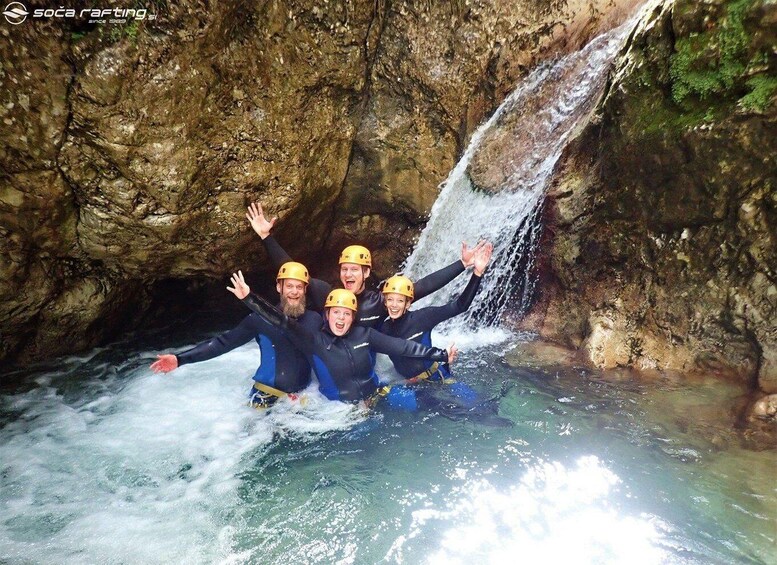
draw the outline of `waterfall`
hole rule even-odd
[[[449,264],[458,252],[462,240],[472,244],[483,238],[490,240],[495,248],[490,267],[470,310],[456,319],[456,324],[482,327],[497,324],[507,312],[522,315],[529,306],[535,283],[531,275],[534,254],[541,230],[540,217],[545,191],[551,180],[556,163],[568,141],[587,121],[604,87],[612,61],[635,24],[632,20],[590,42],[585,48],[532,72],[508,97],[488,120],[477,129],[462,157],[441,186],[441,191],[431,211],[430,219],[403,268],[407,275],[415,279]],[[473,155],[496,133],[504,134],[505,124],[511,121],[520,125],[507,131],[514,157],[498,163],[503,180],[495,194],[476,189],[468,172]],[[459,277],[455,282],[419,303],[424,305],[445,303],[461,292],[469,277]]]

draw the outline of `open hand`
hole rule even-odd
[[[493,251],[493,244],[487,241],[485,241],[483,246],[476,249],[473,263],[475,274],[482,277],[491,259]]]
[[[176,356],[171,354],[167,354],[163,355],[157,355],[157,361],[153,362],[150,367],[154,373],[166,373],[175,370],[178,366],[178,361]]]
[[[246,216],[255,232],[263,239],[269,236],[272,229],[278,217],[274,217],[268,221],[265,217],[261,204],[257,202],[250,205],[247,210]]]
[[[455,345],[455,343],[451,343],[446,350],[448,355],[448,359],[447,363],[452,364],[455,360],[456,359],[458,354],[458,350]]]
[[[481,248],[485,245],[486,241],[481,239],[475,247],[469,248],[466,242],[462,241],[461,254],[461,261],[465,268],[467,268],[473,265],[475,254],[477,250]]]
[[[250,292],[250,287],[246,283],[243,276],[242,271],[239,270],[237,273],[233,273],[230,279],[233,287],[228,286],[227,290],[233,294],[239,299],[241,300],[248,296]]]

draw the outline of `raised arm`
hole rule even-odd
[[[278,268],[285,263],[293,260],[282,248],[270,233],[278,217],[274,217],[269,221],[265,216],[261,204],[257,203],[252,203],[247,210],[246,217],[253,229],[261,239],[273,265]]]
[[[278,217],[267,220],[260,203],[253,203],[248,208],[246,216],[253,229],[260,237],[274,267],[279,268],[285,263],[293,261],[292,257],[285,251],[270,233]],[[326,297],[333,287],[322,279],[311,278],[307,291],[309,302],[316,311],[322,311]]]
[[[440,323],[464,312],[469,308],[479,288],[483,276],[492,256],[493,246],[490,242],[484,242],[475,249],[473,261],[474,270],[469,282],[463,291],[456,300],[441,306],[423,308],[414,312],[414,319],[419,325],[419,329],[430,330]]]
[[[461,255],[461,259],[456,261],[448,266],[422,278],[414,283],[415,295],[415,300],[418,300],[440,289],[453,280],[467,268],[473,265],[475,256],[478,250],[484,246],[487,242],[481,241],[473,248],[469,248],[465,242],[462,242]]]
[[[422,344],[412,341],[388,336],[374,329],[370,328],[368,332],[368,341],[372,350],[391,356],[401,356],[413,358],[427,359],[434,361],[452,363],[455,359],[458,352],[454,344],[451,344],[448,349],[441,349],[434,347],[428,347]]]
[[[151,369],[155,372],[168,372],[183,365],[207,360],[217,357],[251,341],[262,329],[262,320],[252,314],[242,320],[238,326],[211,339],[203,342],[184,352],[176,355],[158,355],[158,360],[151,365]]]

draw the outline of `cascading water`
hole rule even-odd
[[[404,266],[407,275],[416,278],[447,265],[463,240],[472,244],[483,237],[495,245],[491,267],[469,312],[457,318],[455,323],[461,326],[474,319],[480,327],[498,323],[506,310],[521,315],[529,304],[534,285],[531,274],[534,252],[540,231],[540,213],[546,188],[551,181],[555,165],[569,139],[588,118],[603,88],[613,59],[634,25],[631,21],[593,41],[582,50],[535,71],[510,95],[489,120],[475,132],[463,156],[444,182],[439,196],[432,209],[430,219]],[[508,117],[517,118],[521,132],[508,132],[509,143],[521,143],[520,154],[515,159],[500,163],[503,178],[495,195],[475,188],[468,170],[473,157],[487,139],[501,128]],[[457,281],[426,299],[426,304],[447,302],[466,286],[466,277],[460,277]]]

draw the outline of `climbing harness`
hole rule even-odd
[[[436,362],[426,370],[411,378],[407,379],[406,384],[414,384],[424,380],[428,380],[442,384],[451,384],[456,382],[455,379],[445,377],[445,374],[442,370],[442,364]],[[432,378],[436,373],[440,377]]]
[[[253,384],[253,388],[249,403],[253,408],[260,409],[267,409],[271,407],[281,398],[289,396],[287,393],[264,384],[255,381]]]

